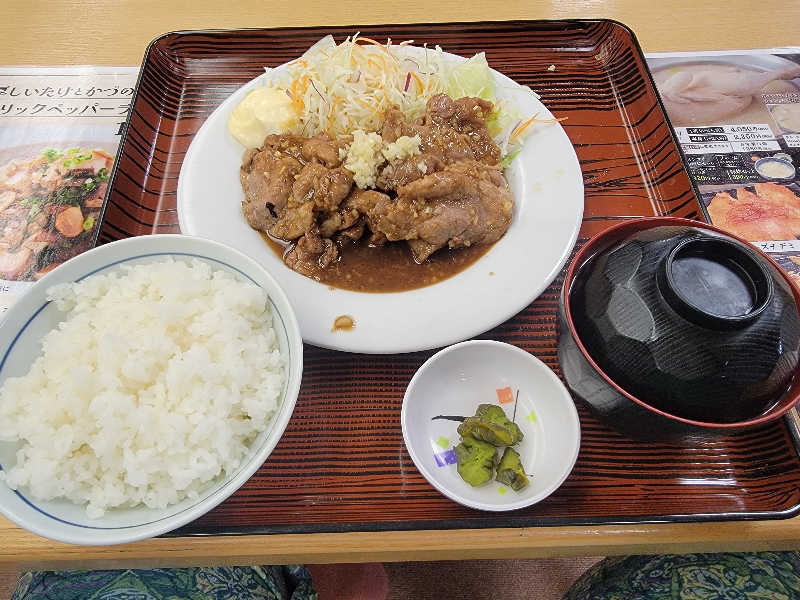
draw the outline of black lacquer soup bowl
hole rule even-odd
[[[609,425],[630,434],[651,439],[671,438],[675,435],[750,427],[782,416],[800,400],[800,384],[797,380],[800,322],[798,293],[774,262],[750,244],[710,225],[685,219],[655,217],[633,220],[609,229],[588,241],[570,264],[562,290],[559,314],[559,358],[564,376],[573,394],[588,403]]]

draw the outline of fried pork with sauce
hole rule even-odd
[[[406,241],[416,262],[422,263],[441,248],[458,248],[496,243],[512,222],[513,199],[500,164],[500,151],[489,134],[486,123],[493,104],[479,98],[455,99],[442,94],[430,98],[424,116],[411,123],[396,108],[387,111],[380,134],[384,144],[392,144],[402,137],[419,138],[419,149],[413,155],[377,157],[376,189],[362,189],[354,184],[354,175],[344,164],[352,138],[332,139],[324,134],[309,138],[293,135],[269,135],[261,148],[246,152],[239,172],[244,195],[242,212],[250,226],[290,245],[283,258],[287,266],[308,277],[340,260],[342,247],[364,238],[373,246]]]

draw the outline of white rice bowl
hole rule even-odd
[[[35,284],[22,303],[14,304],[0,325],[0,480],[0,512],[23,527],[47,537],[75,543],[120,543],[169,531],[203,514],[236,490],[259,468],[277,443],[291,415],[298,392],[302,367],[302,341],[290,306],[272,278],[252,260],[225,246],[190,236],[159,235],[126,240],[103,246],[72,259]]]

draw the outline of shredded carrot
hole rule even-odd
[[[305,93],[308,86],[309,80],[308,76],[304,76],[300,79],[294,79],[291,86],[292,103],[298,113],[302,113],[305,107],[305,104],[302,97]],[[302,85],[302,89],[298,88]]]
[[[388,53],[386,45],[380,43],[370,38],[362,36],[358,36],[354,41],[354,43],[357,47],[359,41],[363,41],[377,46],[383,50]]]
[[[377,70],[386,72],[387,68],[387,65],[382,55],[377,55],[373,57],[367,57],[367,64],[374,66]]]
[[[305,75],[304,75],[300,81],[302,88],[300,91],[301,94],[305,94],[308,88],[310,81],[311,81],[309,76]]]
[[[343,98],[337,96],[333,97],[328,117],[329,123],[330,123],[329,128],[332,126],[332,122],[335,115],[335,110],[338,105],[343,101]]]
[[[513,131],[509,139],[513,140],[520,136],[531,124],[536,122],[544,124],[555,123],[560,122],[567,119],[567,117],[558,118],[550,119],[537,119],[538,113],[532,116],[532,117],[521,124]]]
[[[303,131],[347,133],[355,126],[371,131],[379,129],[384,111],[395,103],[410,120],[424,113],[427,96],[447,88],[447,77],[452,69],[450,64],[441,53],[428,51],[423,56],[416,53],[396,53],[412,42],[392,43],[391,39],[384,43],[357,33],[339,45],[327,40],[312,52],[291,62],[288,81],[283,84],[299,117]],[[518,142],[533,129],[539,118],[534,117],[513,128],[510,139]],[[406,61],[419,64],[419,69],[409,70]],[[416,92],[410,90],[415,84]]]
[[[332,105],[328,115],[327,124],[327,128],[328,132],[332,131],[333,127],[334,114],[334,110],[333,109],[334,105]]]
[[[399,62],[397,58],[388,50],[391,45],[391,40],[389,39],[385,45],[378,42],[370,38],[365,37],[361,36],[357,36],[353,41],[354,47],[358,47],[358,43],[361,41],[374,45],[380,49],[395,62]]]
[[[353,100],[365,107],[369,109],[374,113],[379,112],[373,106],[365,102],[358,98],[353,98]]]
[[[536,121],[536,116],[537,118],[538,113],[537,113],[517,127],[512,133],[510,137],[511,140],[515,139],[525,131],[532,123]]]
[[[414,72],[410,71],[408,72],[415,81],[418,87],[419,93],[421,93],[424,91],[424,87],[422,81]]]

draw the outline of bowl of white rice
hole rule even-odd
[[[167,533],[203,515],[237,490],[264,464],[288,425],[299,391],[303,366],[301,334],[291,305],[271,275],[246,255],[217,242],[186,235],[155,235],[131,238],[100,246],[64,263],[41,279],[5,313],[0,324],[0,513],[23,528],[47,538],[70,543],[92,545],[126,543]]]

